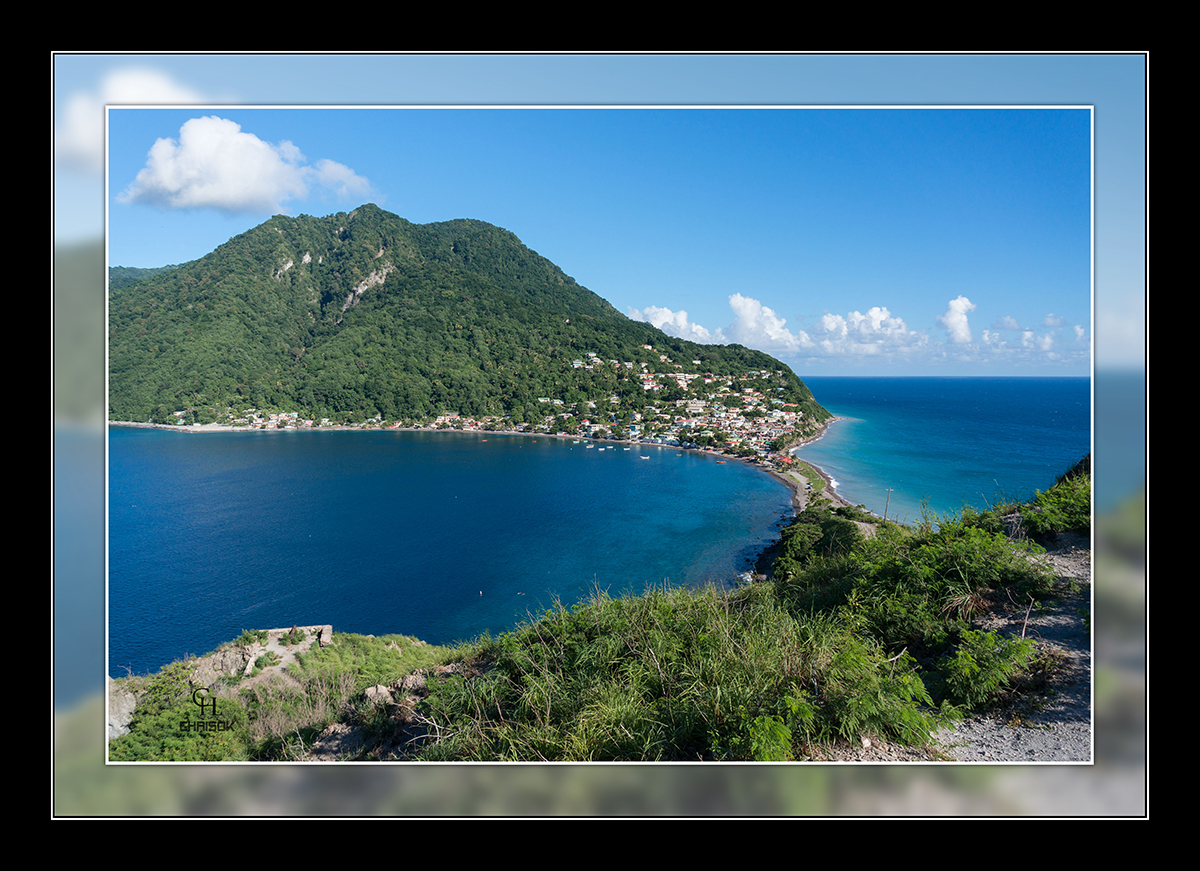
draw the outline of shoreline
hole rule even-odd
[[[797,512],[801,511],[807,503],[808,496],[807,485],[811,482],[794,466],[803,466],[809,468],[824,481],[824,487],[817,496],[829,499],[835,507],[844,506],[851,507],[855,505],[839,493],[835,486],[832,478],[824,469],[812,462],[795,455],[795,451],[822,438],[831,424],[842,419],[836,416],[825,422],[816,434],[788,448],[787,453],[792,459],[794,468],[767,471],[793,490],[793,503],[796,507]]]

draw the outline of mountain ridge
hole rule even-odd
[[[330,419],[429,419],[443,412],[528,417],[538,411],[537,400],[551,395],[571,404],[618,398],[617,406],[628,411],[646,406],[645,391],[629,379],[629,369],[686,374],[741,375],[750,370],[778,373],[780,394],[815,418],[829,415],[788,367],[768,355],[737,345],[700,345],[672,337],[649,324],[631,320],[505,229],[474,218],[418,225],[369,203],[322,217],[277,215],[193,261],[162,270],[110,269],[110,420],[155,420],[185,409],[292,408]],[[599,371],[579,364],[589,356],[625,364],[627,372]]]

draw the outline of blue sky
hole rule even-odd
[[[779,356],[801,374],[1089,374],[1093,349],[1120,364],[1144,355],[1144,59],[1136,56],[805,56],[625,57],[608,56],[270,57],[62,57],[56,60],[57,213],[65,217],[72,184],[86,178],[89,149],[72,126],[72,109],[90,101],[187,104],[189,108],[109,110],[108,197],[109,260],[113,265],[158,265],[196,258],[276,212],[326,214],[370,201],[417,223],[471,216],[503,226],[627,314],[700,341],[738,341]],[[1097,124],[1097,242],[1096,326],[1092,306],[1092,117]],[[361,104],[569,104],[577,108],[362,108]],[[1113,124],[1122,115],[1137,120],[1133,130]]]

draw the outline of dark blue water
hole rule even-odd
[[[1091,449],[1091,381],[1086,378],[853,378],[802,376],[822,406],[846,420],[834,422],[823,438],[796,451],[797,455],[820,466],[836,480],[839,493],[854,503],[903,522],[917,522],[926,508],[938,517],[961,511],[967,505],[983,510],[1000,498],[1030,498],[1038,488],[1044,490]]]
[[[148,672],[188,653],[202,654],[247,629],[329,622],[339,631],[380,634],[399,632],[440,644],[507,629],[549,607],[556,597],[571,605],[599,588],[618,594],[657,584],[729,583],[773,539],[790,512],[789,492],[770,476],[744,464],[661,448],[605,449],[557,439],[448,433],[282,432],[191,434],[113,427],[109,435],[109,671]],[[841,417],[824,438],[798,452],[832,473],[845,497],[895,519],[917,521],[924,505],[938,516],[1043,489],[1090,449],[1089,379],[813,378],[805,379],[820,402]]]
[[[599,588],[618,594],[658,584],[730,583],[774,537],[791,512],[788,489],[763,472],[744,464],[657,448],[603,449],[545,437],[385,432],[267,432],[192,434],[114,427],[110,429],[109,664],[113,675],[151,671],[188,653],[203,654],[246,629],[330,622],[338,632],[410,634],[435,644],[468,639],[483,631],[501,632],[551,606],[556,597],[571,605]]]

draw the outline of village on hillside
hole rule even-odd
[[[430,420],[386,420],[379,416],[348,424],[327,418],[308,419],[296,411],[263,412],[250,407],[213,422],[222,428],[247,429],[419,429],[534,433],[698,449],[727,454],[774,467],[791,465],[786,449],[816,434],[815,422],[805,420],[797,404],[775,396],[786,389],[778,385],[784,371],[752,370],[738,377],[684,372],[664,354],[659,360],[677,371],[656,373],[644,362],[603,360],[593,352],[571,362],[573,367],[591,370],[607,367],[617,370],[646,394],[641,410],[630,410],[615,393],[603,401],[570,402],[554,395],[536,398],[545,412],[539,420],[516,423],[508,416],[474,417],[450,410]],[[656,399],[668,387],[676,397],[682,390],[687,398]],[[174,413],[182,426],[188,418],[188,410]]]

